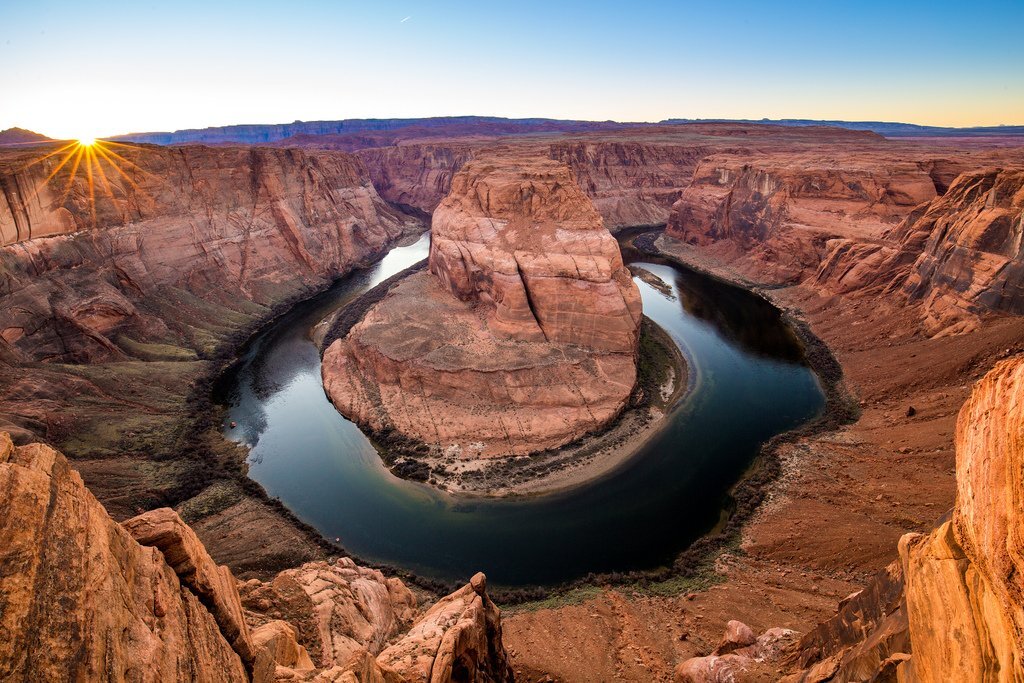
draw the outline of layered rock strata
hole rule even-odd
[[[699,163],[692,181],[673,207],[666,234],[679,240],[718,252],[721,256],[733,259],[742,257],[756,264],[759,275],[777,282],[796,283],[814,271],[821,262],[827,241],[842,236],[864,238],[880,236],[919,204],[936,197],[936,188],[926,163],[883,161],[874,154],[847,154],[827,158],[806,154],[777,154],[752,162],[748,157],[710,156]]]
[[[636,378],[635,361],[641,315],[639,292],[623,265],[617,245],[566,166],[544,159],[523,157],[474,160],[457,175],[451,193],[434,213],[429,273],[414,274],[392,289],[344,338],[333,343],[324,354],[323,374],[326,391],[341,412],[378,432],[392,431],[462,457],[515,455],[557,447],[608,424],[625,406]]]
[[[91,361],[132,356],[132,346],[117,340],[122,334],[138,341],[180,341],[173,309],[161,308],[159,303],[187,293],[232,310],[246,312],[238,301],[268,305],[347,271],[401,233],[404,219],[379,198],[358,158],[340,153],[305,153],[294,150],[185,148],[177,149],[110,146],[102,158],[60,164],[69,151],[43,157],[25,152],[0,164],[0,244],[0,262],[6,275],[0,289],[5,305],[0,310],[0,338],[8,353],[25,360]]]
[[[69,680],[327,681],[409,683],[471,680],[498,683],[513,680],[501,639],[500,613],[487,594],[483,574],[421,614],[411,593],[401,582],[343,559],[336,564],[315,563],[291,570],[267,584],[252,580],[243,585],[245,608],[232,572],[214,562],[193,532],[171,509],[154,510],[119,525],[111,519],[61,454],[39,443],[15,447],[6,433],[0,433],[0,626],[0,678],[6,681]]]

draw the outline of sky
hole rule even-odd
[[[0,129],[18,125],[61,139],[245,123],[272,123],[350,118],[483,115],[653,122],[667,118],[798,118],[896,121],[945,126],[1024,124],[1024,0],[1001,2],[833,2],[593,1],[357,2],[350,0],[115,2],[75,0],[0,0]]]

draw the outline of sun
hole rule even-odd
[[[81,137],[77,139],[77,144],[82,147],[90,147],[94,145],[97,139],[93,137]]]

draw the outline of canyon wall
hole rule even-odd
[[[404,219],[379,198],[359,160],[344,154],[310,154],[291,150],[183,148],[173,149],[110,146],[102,160],[86,157],[73,174],[74,160],[58,169],[61,153],[34,163],[26,156],[9,160],[0,170],[0,231],[5,245],[0,256],[5,277],[0,290],[6,304],[0,312],[0,335],[10,354],[26,360],[98,360],[132,355],[116,338],[121,333],[137,342],[183,335],[183,330],[167,331],[174,323],[174,310],[155,310],[177,290],[237,310],[239,300],[267,306],[347,271],[354,265],[374,255],[401,232]]]
[[[906,599],[912,655],[901,678],[910,681],[944,681],[954,671],[964,680],[989,681],[1024,681],[1024,362],[1020,358],[998,364],[977,386],[959,415],[956,434],[957,468],[957,497],[952,517],[929,535],[911,534],[900,540],[900,555],[906,578]]]
[[[1024,232],[1024,169],[991,169],[965,172],[952,181],[944,195],[918,207],[879,240],[869,242],[847,239],[829,241],[825,256],[812,281],[820,290],[855,296],[883,295],[904,298],[921,309],[923,329],[932,336],[976,330],[980,316],[991,312],[1017,314],[1024,312],[1024,250],[1021,245]]]
[[[828,155],[796,153],[755,159],[744,156],[712,156],[701,161],[690,184],[674,206],[665,234],[731,261],[743,258],[747,270],[772,283],[797,283],[814,272],[822,260],[828,240],[842,237],[869,239],[883,234],[917,205],[936,197],[936,188],[926,163],[883,161],[869,153]]]
[[[254,579],[240,586],[226,567],[216,565],[192,530],[170,509],[152,510],[120,524],[113,521],[61,454],[39,443],[15,447],[6,433],[0,433],[0,626],[0,678],[6,681],[67,680],[132,681],[343,681],[347,683],[441,683],[470,680],[497,683],[513,680],[501,639],[500,612],[486,594],[486,578],[478,573],[469,584],[423,611],[401,581],[358,566],[346,557],[334,564],[319,561],[290,571],[266,583]]]
[[[410,207],[427,215],[431,214],[444,197],[450,192],[452,179],[455,175],[473,156],[478,146],[467,142],[450,142],[407,144],[374,149],[361,150],[356,154],[365,164],[375,187],[382,197],[397,204]]]
[[[452,182],[452,191],[434,213],[429,273],[416,273],[398,284],[341,339],[330,345],[323,357],[323,375],[327,393],[341,412],[378,432],[394,432],[460,457],[515,455],[557,447],[608,424],[622,410],[633,389],[641,310],[639,293],[623,263],[616,243],[566,165],[536,157],[480,158],[466,165]]]
[[[994,169],[963,173],[950,187],[946,194],[932,203],[920,218],[907,223],[901,232],[901,251],[913,253],[920,243],[920,253],[904,285],[904,290],[911,300],[921,300],[927,313],[927,326],[934,331],[946,328],[968,315],[986,311],[1004,312],[1018,315],[1024,313],[1024,170],[1001,170]]]
[[[591,199],[609,229],[642,226],[659,226],[667,223],[672,205],[689,182],[700,159],[709,153],[710,146],[706,144],[664,144],[634,140],[612,141],[579,141],[553,142],[548,153],[551,158],[567,164],[573,171],[580,185]]]
[[[265,149],[184,147],[175,149],[103,144],[88,152],[56,145],[5,153],[0,160],[0,350],[0,425],[26,441],[34,436],[65,444],[76,457],[94,448],[108,449],[110,420],[117,416],[121,424],[147,422],[123,428],[128,435],[163,430],[164,414],[177,412],[188,390],[187,379],[203,371],[201,359],[211,357],[225,339],[269,314],[275,305],[319,288],[380,254],[394,239],[417,224],[379,198],[360,160],[344,153]],[[162,382],[143,379],[144,370],[129,363],[160,363]],[[149,451],[171,441],[164,432],[140,450]],[[183,392],[173,404],[167,393]],[[97,363],[118,363],[93,370]]]
[[[820,681],[899,681],[903,683],[936,683],[953,680],[986,683],[1018,683],[1024,680],[1024,418],[1024,357],[1018,356],[998,364],[979,381],[958,415],[955,438],[957,491],[954,508],[930,534],[908,533],[899,540],[899,559],[877,575],[867,587],[843,600],[835,616],[813,628],[793,645],[773,655],[789,672],[784,683],[810,683]],[[707,681],[720,679],[689,676],[689,672],[706,670],[717,654],[679,665],[677,681]],[[738,671],[751,668],[754,662],[733,659],[712,663]],[[739,675],[736,680],[755,680]]]

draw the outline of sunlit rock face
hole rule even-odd
[[[624,408],[636,378],[635,359],[641,315],[639,292],[622,263],[618,247],[566,166],[547,159],[527,157],[475,159],[456,176],[451,193],[435,211],[428,272],[407,277],[324,354],[323,375],[327,392],[340,411],[376,431],[394,432],[464,457],[521,454],[560,446],[608,423]]]
[[[253,579],[239,586],[228,568],[216,564],[194,532],[171,508],[151,510],[119,524],[111,519],[61,453],[38,443],[15,448],[8,434],[0,431],[0,632],[0,679],[7,681],[208,681],[212,682],[333,681],[348,683],[445,683],[472,680],[487,683],[505,683],[513,679],[502,640],[500,612],[487,594],[485,575],[477,574],[466,585],[422,611],[414,595],[400,580],[357,565],[350,559],[310,563],[282,573],[266,583]]]
[[[601,351],[630,352],[635,349],[640,315],[639,294],[623,264],[617,243],[604,228],[601,218],[564,165],[543,160],[509,164],[500,160],[478,160],[456,177],[451,193],[433,214],[430,269],[446,289],[461,300],[484,305],[489,311],[487,326],[497,337],[528,341],[544,341],[571,344]]]
[[[402,231],[404,219],[378,196],[359,160],[344,153],[308,153],[292,150],[190,147],[177,149],[110,145],[91,153],[104,159],[61,162],[71,150],[46,158],[45,151],[26,151],[0,159],[0,214],[0,263],[6,275],[0,287],[0,335],[13,354],[26,360],[98,360],[123,357],[131,352],[118,345],[119,333],[138,341],[167,341],[172,335],[167,331],[191,308],[220,305],[237,310],[249,303],[268,305],[329,280],[374,254]],[[193,304],[188,295],[204,299]]]
[[[787,661],[797,671],[784,679],[788,683],[827,680],[898,680],[904,683],[937,683],[947,681],[1017,682],[1024,679],[1024,392],[1024,358],[1018,357],[997,364],[976,386],[959,415],[955,438],[957,485],[956,502],[951,516],[929,534],[910,533],[899,541],[899,558],[867,587],[841,603],[838,614],[809,632],[788,654]]]
[[[1024,360],[1018,358],[1001,363],[980,381],[959,415],[956,434],[957,468],[957,499],[952,518],[929,535],[910,534],[901,539],[900,552],[906,578],[906,596],[913,655],[907,667],[906,680],[929,681],[949,680],[950,672],[957,672],[959,680],[996,681],[1018,681],[1024,679]]]

